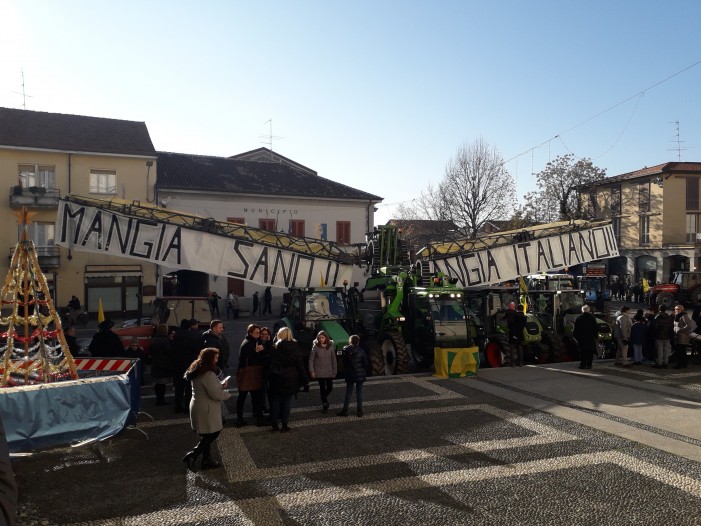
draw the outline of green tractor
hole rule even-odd
[[[500,367],[504,362],[504,357],[508,352],[508,328],[506,320],[506,314],[510,304],[514,303],[519,309],[520,305],[520,292],[518,287],[483,286],[485,287],[471,287],[463,289],[465,305],[469,328],[469,336],[479,348],[481,363],[492,367]],[[523,340],[524,361],[539,363],[546,363],[550,360],[546,350],[540,345],[542,332],[542,327],[537,317],[530,313],[526,313],[526,325],[524,329]]]
[[[343,371],[340,359],[343,347],[347,346],[349,339],[349,335],[354,329],[355,324],[347,300],[347,295],[344,289],[339,287],[315,287],[305,288],[293,287],[289,289],[290,296],[289,305],[286,315],[275,323],[273,329],[275,333],[283,326],[289,327],[303,352],[305,359],[309,357],[314,339],[320,330],[324,330],[334,342],[338,360],[339,372]]]
[[[571,361],[577,359],[579,355],[578,349],[572,335],[575,318],[581,314],[581,309],[585,302],[585,296],[583,292],[578,290],[559,290],[555,291],[539,290],[531,292],[529,296],[531,308],[543,327],[543,344],[549,347],[553,361]],[[605,320],[597,317],[599,356],[602,357],[608,353],[615,352],[615,345],[611,327]]]

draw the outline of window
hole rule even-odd
[[[271,232],[275,232],[276,230],[276,223],[275,219],[261,219],[263,218],[259,219],[259,228],[263,230],[266,230]]]
[[[699,179],[695,177],[686,177],[686,210],[699,210]]]
[[[293,236],[301,237],[305,237],[305,220],[290,220],[289,229],[289,234]]]
[[[611,189],[611,216],[621,216],[621,186],[616,186]]]
[[[41,223],[33,222],[28,225],[28,231],[29,237],[36,247],[51,247],[55,246],[55,227],[54,223]],[[18,234],[18,240],[21,236],[23,226],[20,226]]]
[[[91,170],[90,177],[90,185],[89,192],[91,193],[106,194],[116,194],[116,171],[110,170]]]
[[[350,232],[351,234],[351,223],[348,221],[336,221],[336,243],[343,245],[350,245],[351,241]]]
[[[19,165],[18,171],[20,184],[23,188],[40,187],[51,189],[55,189],[55,169],[53,166],[39,165]]]
[[[650,216],[646,215],[642,215],[644,216],[640,216],[639,223],[639,245],[645,245],[649,244],[649,236]]]
[[[245,222],[245,218],[237,217],[227,217],[227,222],[239,224],[243,225],[247,224]]]
[[[621,241],[621,218],[619,217],[612,217],[611,222],[612,220],[612,227],[616,241],[617,245],[621,246],[620,245]]]
[[[686,243],[697,243],[697,234],[699,231],[699,214],[686,214]]]
[[[638,207],[639,212],[650,212],[650,181],[646,181],[639,184],[638,191]]]

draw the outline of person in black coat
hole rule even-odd
[[[349,344],[343,350],[342,358],[344,369],[346,389],[343,409],[336,416],[348,416],[348,409],[354,386],[356,391],[357,417],[363,417],[362,404],[362,388],[366,378],[369,363],[366,352],[359,346],[360,338],[356,334],[349,337]]]
[[[305,366],[300,356],[297,342],[293,339],[292,332],[288,327],[283,327],[278,331],[274,348],[271,358],[270,391],[272,396],[271,419],[273,433],[279,430],[278,421],[282,421],[282,433],[290,430],[288,424],[292,398],[300,389],[304,385],[308,385],[308,379]]]
[[[171,347],[173,358],[173,370],[172,368],[174,391],[174,411],[177,413],[187,413],[191,396],[191,386],[189,381],[185,380],[184,376],[185,372],[189,366],[197,357],[198,353],[195,349],[196,348],[194,336],[198,336],[197,323],[194,324],[194,329],[190,330],[192,320],[181,320],[180,327],[175,333],[172,340]]]
[[[154,384],[154,390],[156,397],[156,405],[162,406],[167,404],[165,397],[167,381],[172,378],[173,364],[173,360],[171,352],[171,340],[168,334],[168,326],[163,323],[157,326],[155,335],[150,339],[149,349],[151,357],[151,374]]]
[[[250,366],[265,366],[267,357],[264,345],[259,341],[261,331],[259,326],[255,324],[250,324],[247,328],[247,334],[241,344],[239,354],[239,360],[237,372],[246,368]],[[254,389],[248,390],[242,390],[241,386],[238,386],[239,393],[237,399],[237,418],[236,427],[243,427],[247,424],[243,417],[244,411],[244,407],[248,392],[250,392],[252,401],[253,413],[256,419],[256,425],[260,427],[266,424],[263,415],[263,400],[264,394],[263,390],[262,371],[260,386]]]
[[[120,357],[125,356],[124,349],[121,340],[118,335],[111,330],[114,325],[113,321],[106,319],[98,325],[98,332],[94,335],[88,348],[93,357]]]
[[[575,319],[574,325],[573,336],[578,343],[580,354],[580,369],[591,369],[594,355],[596,350],[598,331],[597,322],[588,305],[582,306],[582,314]]]

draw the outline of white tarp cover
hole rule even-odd
[[[138,217],[133,217],[97,207],[61,200],[58,207],[56,244],[71,249],[118,256],[159,264],[169,268],[195,270],[213,275],[238,278],[260,284],[280,287],[301,286],[341,286],[344,280],[351,281],[353,266],[251,241],[212,234],[180,226]]]
[[[521,276],[566,268],[579,264],[602,259],[617,257],[619,253],[614,234],[612,225],[608,224],[590,228],[503,246],[469,252],[443,259],[437,259],[432,262],[433,270],[442,272],[459,280],[461,286],[489,285],[514,280]]]

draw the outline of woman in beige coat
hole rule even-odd
[[[218,369],[217,364],[219,353],[218,349],[209,347],[200,351],[198,358],[190,365],[185,374],[185,379],[192,382],[192,398],[190,404],[190,416],[192,429],[200,435],[200,440],[193,450],[187,453],[182,460],[188,464],[188,468],[193,469],[197,458],[202,455],[201,469],[219,468],[222,464],[213,460],[211,454],[211,447],[219,435],[223,427],[221,412],[221,403],[232,396],[226,391],[227,381],[219,382],[217,375]]]

